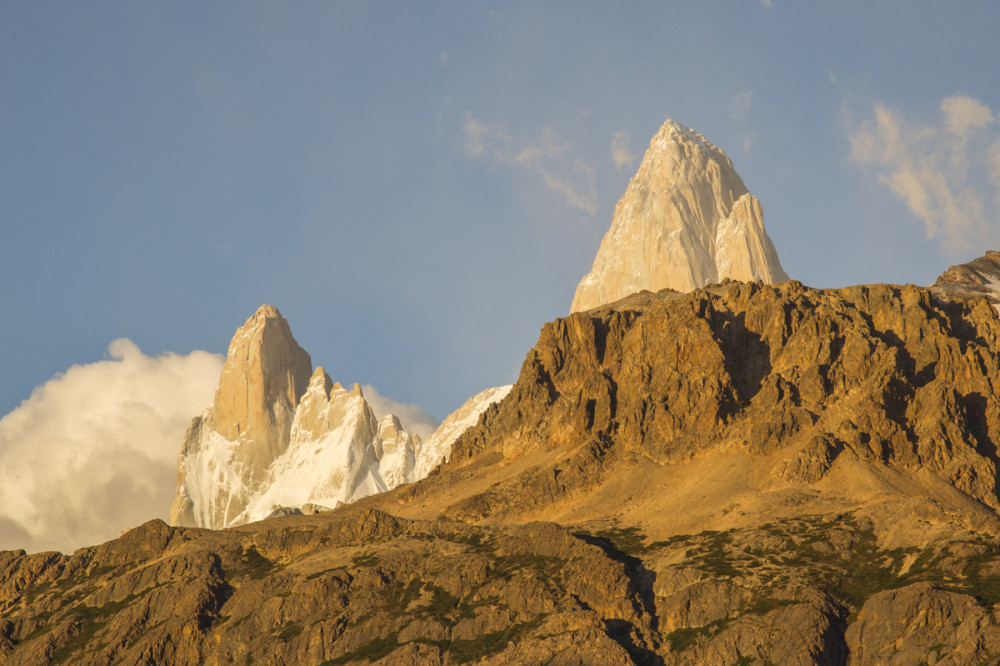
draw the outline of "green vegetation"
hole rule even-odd
[[[449,652],[459,664],[480,660],[488,656],[502,651],[513,641],[535,629],[544,621],[544,615],[540,615],[527,622],[514,624],[503,630],[486,634],[467,640],[455,640],[440,646]]]
[[[435,641],[424,639],[418,639],[412,642],[433,645],[450,654],[455,663],[461,664],[476,661],[503,650],[513,641],[538,627],[544,619],[544,614],[529,621],[512,625],[503,630],[482,635],[472,639],[448,641]],[[325,662],[321,666],[334,666],[360,660],[376,661],[390,654],[402,645],[398,640],[398,633],[375,639],[355,650]]]
[[[366,553],[354,556],[351,561],[355,567],[372,567],[377,566],[380,560],[377,553]]]
[[[52,663],[64,663],[76,652],[84,648],[98,631],[105,625],[112,616],[119,612],[135,600],[151,592],[156,587],[151,587],[141,592],[130,595],[119,601],[113,601],[98,607],[79,604],[72,608],[70,615],[74,618],[77,631],[73,638],[54,654],[52,658]]]
[[[987,608],[992,608],[995,604],[1000,603],[1000,545],[981,540],[976,544],[983,548],[981,552],[967,560],[963,569],[964,583],[961,587],[965,593],[975,597],[980,604]],[[991,564],[992,571],[986,571]]]
[[[397,581],[389,585],[383,593],[384,603],[385,610],[392,616],[397,616],[405,612],[411,603],[418,598],[423,587],[423,583],[419,578],[415,578],[405,585],[401,582]]]
[[[707,531],[695,536],[675,537],[668,542],[649,544],[646,549],[685,546],[686,565],[695,567],[717,580],[737,579],[757,589],[778,588],[800,581],[827,591],[852,616],[876,593],[926,581],[948,590],[972,596],[985,607],[991,608],[1000,601],[1000,544],[983,538],[943,547],[879,549],[873,527],[848,514],[832,518],[808,517],[766,524],[756,529],[723,532]],[[736,614],[699,627],[678,628],[666,637],[673,651],[685,650],[703,637],[712,638],[743,614],[762,614],[799,601],[758,595]],[[956,552],[967,553],[971,551],[976,554],[959,556]]]
[[[397,633],[389,636],[377,638],[355,650],[330,660],[323,662],[322,666],[334,666],[339,664],[343,664],[362,659],[373,661],[383,658],[400,646]]]
[[[615,548],[624,553],[632,555],[637,555],[645,553],[651,549],[645,545],[645,537],[638,527],[633,527],[616,528],[598,531],[594,536],[604,539],[611,543]]]
[[[533,553],[519,553],[495,557],[495,565],[491,573],[491,578],[509,580],[516,572],[526,569],[533,569],[546,578],[557,577],[567,562],[565,559],[551,556],[538,555]]]
[[[667,634],[666,639],[670,645],[671,651],[678,652],[685,650],[693,645],[703,636],[710,638],[715,636],[729,626],[732,621],[732,618],[724,618],[712,622],[706,625],[698,627],[685,627],[679,628]]]
[[[433,585],[427,585],[431,588],[432,596],[431,602],[428,608],[429,612],[438,617],[444,616],[457,610],[460,602],[459,598],[453,595],[444,589]]]
[[[732,540],[732,531],[721,532],[715,531],[704,531],[695,538],[700,539],[700,543],[687,551],[686,556],[695,566],[714,576],[721,578],[730,578],[737,575],[738,571],[730,561],[728,550]]]
[[[286,642],[302,633],[304,628],[301,624],[293,622],[284,626],[282,630],[276,635],[276,638],[282,641]]]
[[[243,551],[240,562],[234,573],[239,576],[251,580],[256,580],[264,578],[275,566],[273,562],[262,555],[258,552],[255,546],[251,546]]]

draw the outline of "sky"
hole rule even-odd
[[[1000,91],[996,77],[1000,3],[976,2],[728,0],[640,2],[308,2],[40,3],[16,0],[0,4],[0,377],[0,477],[0,547],[63,547],[85,538],[67,528],[103,502],[112,536],[144,514],[164,516],[173,492],[126,490],[151,469],[171,480],[184,426],[210,402],[230,337],[261,303],[272,303],[285,315],[299,344],[337,381],[367,385],[370,393],[428,423],[445,416],[482,388],[513,382],[543,323],[567,314],[576,284],[589,269],[618,200],[655,131],[668,118],[687,124],[724,150],[764,209],[765,225],[788,275],[812,287],[834,287],[873,282],[929,284],[946,268],[1000,247]],[[78,489],[57,479],[87,477],[96,464],[119,475]],[[127,492],[148,498],[125,507],[112,500]]]

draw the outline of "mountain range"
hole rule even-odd
[[[310,356],[296,343],[288,324],[275,307],[265,304],[238,329],[231,341],[214,401],[188,428],[179,457],[176,495],[170,513],[170,524],[218,529],[260,520],[276,512],[328,510],[367,495],[385,491],[421,478],[450,454],[450,444],[490,404],[504,396],[509,386],[483,391],[446,419],[426,442],[404,430],[398,417],[390,413],[378,420],[357,383],[350,391],[332,380],[322,367],[312,368]]]
[[[393,415],[377,420],[359,388],[343,389],[299,347],[277,309],[264,305],[235,333],[212,405],[192,422],[183,443],[171,526],[154,519],[107,543],[66,554],[0,551],[0,658],[9,663],[608,664],[1000,664],[1000,378],[997,253],[948,269],[932,288],[881,284],[817,290],[787,279],[764,231],[761,205],[748,193],[724,153],[691,130],[669,120],[656,136],[622,200],[590,273],[577,290],[571,314],[543,325],[514,385],[475,395],[425,440],[406,432]]]

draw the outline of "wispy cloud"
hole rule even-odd
[[[57,550],[68,551],[115,537],[123,530],[157,517],[166,519],[176,483],[177,458],[186,428],[210,403],[224,362],[221,356],[197,351],[187,355],[145,356],[135,344],[124,338],[110,343],[110,360],[74,366],[35,389],[30,398],[0,420],[0,549]]]
[[[611,143],[611,156],[617,169],[628,168],[630,169],[639,155],[628,152],[628,144],[630,137],[630,133],[622,131],[615,134]]]
[[[928,238],[939,238],[950,253],[957,254],[973,249],[978,250],[1000,242],[1000,146],[1000,135],[993,113],[986,105],[971,97],[956,95],[942,100],[940,118],[932,122],[913,119],[879,102],[872,104],[871,116],[850,127],[851,160],[876,169],[879,178],[925,225]]]
[[[773,8],[773,4],[772,0],[759,0],[761,6],[765,9],[769,9]]]
[[[752,105],[752,91],[743,91],[736,95],[731,105],[731,112],[734,118],[743,119],[751,109]]]
[[[553,130],[546,128],[535,137],[527,138],[513,135],[500,123],[488,123],[471,115],[467,115],[462,127],[462,145],[468,157],[490,159],[502,164],[526,170],[537,175],[546,189],[560,198],[564,204],[594,215],[597,209],[597,199],[593,169],[570,155],[570,144],[557,135]]]

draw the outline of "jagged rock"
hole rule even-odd
[[[686,292],[726,278],[747,281],[781,282],[788,279],[764,227],[761,203],[747,191],[728,157],[697,132],[668,119],[653,138],[639,168],[616,207],[610,229],[603,238],[591,271],[578,285],[570,311],[577,312],[612,302],[639,291],[669,288]]]
[[[781,455],[772,464],[772,475],[816,483],[846,450],[852,458],[928,472],[982,503],[997,509],[997,444],[1000,440],[998,320],[983,300],[939,305],[927,290],[911,286],[872,285],[835,290],[811,290],[792,282],[773,286],[737,282],[687,294],[649,292],[546,324],[509,396],[455,442],[451,462],[459,466],[495,452],[508,462],[533,451],[563,451],[563,459],[546,470],[532,470],[455,503],[447,515],[472,521],[507,511],[518,513],[553,502],[601,482],[607,466],[622,458],[644,457],[659,464],[675,463],[717,448],[739,450],[758,456]]]
[[[296,344],[287,323],[274,306],[264,305],[235,333],[213,404],[188,429],[180,456],[176,497],[171,510],[171,524],[223,528],[278,515],[290,515],[306,504],[335,506],[421,478],[448,455],[453,440],[479,418],[479,414],[504,394],[504,389],[491,389],[470,400],[431,436],[425,449],[419,437],[405,431],[397,417],[389,413],[378,422],[358,383],[349,391],[333,380],[321,366],[312,371],[310,357]]]
[[[202,415],[193,420],[185,436],[179,459],[177,493],[171,509],[171,523],[176,524],[221,527],[232,523],[245,509],[253,489],[262,483],[272,462],[287,450],[291,426],[299,400],[307,387],[312,370],[310,357],[294,340],[287,322],[273,306],[263,305],[236,332],[231,342],[213,403]]]
[[[1000,312],[1000,252],[990,250],[983,256],[964,264],[952,266],[940,276],[931,287],[932,291],[941,298],[950,299],[987,298]]]

